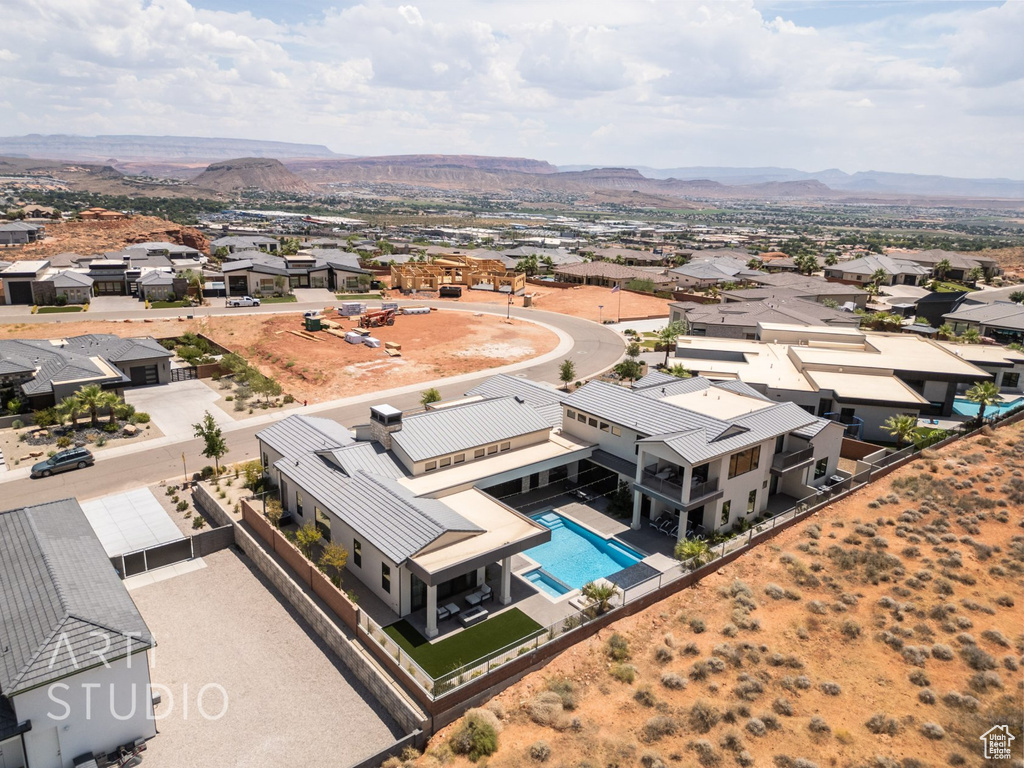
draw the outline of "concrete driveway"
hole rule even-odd
[[[125,389],[125,400],[138,410],[149,413],[157,427],[167,436],[180,439],[194,437],[193,425],[201,421],[208,410],[219,424],[233,424],[232,417],[215,404],[219,397],[218,393],[199,380],[192,380],[160,385]]]
[[[326,289],[308,289],[296,288],[292,290],[296,297],[297,303],[320,303],[326,306],[338,304],[334,293]]]
[[[128,312],[140,310],[144,310],[145,305],[136,298],[129,296],[95,296],[90,301],[90,305],[89,312]],[[89,319],[87,315],[80,319]]]

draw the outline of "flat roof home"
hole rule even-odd
[[[312,251],[284,257],[266,254],[259,251],[245,250],[231,253],[222,266],[228,296],[289,294],[293,288],[321,288],[335,290],[368,291],[370,284],[370,272],[359,267],[357,255],[331,250]]]
[[[32,243],[42,239],[45,235],[45,229],[44,225],[18,221],[0,224],[0,245],[15,245]]]
[[[893,258],[883,255],[873,254],[824,268],[824,275],[827,280],[857,285],[871,283],[875,274],[880,271],[887,276],[881,284],[890,285],[898,284],[907,285],[918,285],[926,281],[932,271],[930,267],[922,266],[912,261]]]
[[[66,499],[0,512],[0,582],[3,586],[0,615],[0,760],[6,768],[73,768],[85,756],[105,756],[120,746],[155,736],[156,728],[147,651],[156,643],[76,499]]]
[[[735,302],[720,304],[699,304],[691,302],[675,302],[669,304],[671,322],[683,322],[686,327],[686,335],[726,338],[755,339],[759,337],[761,323],[778,323],[795,325],[818,326],[823,325],[858,328],[862,318],[852,312],[836,310],[815,302],[798,298],[770,298],[761,301]]]
[[[34,409],[55,405],[87,385],[97,384],[106,390],[120,391],[127,386],[169,383],[170,379],[170,358],[174,355],[150,337],[124,338],[108,334],[92,334],[64,339],[42,340],[0,340],[0,384],[18,387]]]
[[[934,416],[951,416],[958,388],[991,378],[990,374],[930,340],[912,335],[867,333],[851,328],[763,324],[759,333],[761,341],[684,337],[678,338],[675,361],[698,374],[719,380],[741,380],[771,399],[790,401],[810,412],[836,419],[849,427],[852,435],[870,440],[892,440],[883,425],[887,418],[904,413]]]
[[[626,288],[631,281],[651,280],[658,286],[670,286],[675,280],[656,271],[647,270],[637,267],[632,267],[605,261],[594,261],[556,266],[552,272],[558,281],[610,287]]]
[[[281,245],[277,239],[264,236],[228,236],[213,240],[210,244],[211,255],[221,248],[226,248],[229,253],[252,250],[257,251],[261,250],[272,253],[278,252]]]
[[[937,343],[955,355],[989,373],[993,380],[1003,393],[1013,395],[1024,392],[1024,352],[999,345],[957,343],[952,341],[939,341]]]
[[[644,517],[664,525],[674,516],[677,537],[729,527],[745,516],[764,512],[773,493],[802,498],[836,472],[843,428],[792,405],[775,403],[737,381],[718,385],[706,379],[646,378],[633,389],[593,381],[571,394],[508,375],[489,379],[455,400],[431,404],[429,410],[408,414],[385,404],[370,407],[370,423],[354,427],[354,434],[327,419],[292,415],[257,434],[264,470],[279,487],[283,508],[299,524],[315,523],[325,539],[340,542],[350,553],[347,570],[400,617],[424,610],[427,635],[437,635],[437,601],[485,584],[486,566],[500,564],[500,580],[494,590],[501,603],[509,603],[512,556],[550,540],[551,530],[509,506],[524,493],[564,481],[613,493],[622,482],[634,496],[633,526],[639,528]]]
[[[33,291],[33,283],[39,279],[51,266],[48,260],[26,260],[10,263],[0,273],[0,283],[2,283],[4,300],[6,304],[31,305],[35,303]]]
[[[962,304],[957,309],[942,316],[943,322],[951,324],[955,333],[960,334],[969,329],[974,329],[982,336],[989,337],[1002,344],[1021,343],[1024,339],[1024,305],[1014,303],[1007,301],[999,301],[986,304]]]

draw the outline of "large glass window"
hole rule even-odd
[[[361,567],[362,562],[361,557],[361,542],[357,539],[353,539],[353,562],[356,567]]]
[[[729,521],[731,509],[731,499],[723,502],[722,506],[721,517],[721,525],[727,525]]]
[[[302,515],[302,508],[303,500],[301,492],[296,491],[296,513],[300,518]]]
[[[758,468],[760,455],[760,446],[756,446],[732,455],[729,461],[729,470],[728,477],[732,478]]]
[[[1002,386],[1006,388],[1011,388],[1015,389],[1019,386],[1020,374],[1016,372],[1004,372],[1002,378]]]
[[[391,590],[391,568],[386,564],[382,562],[381,573],[382,580],[381,584],[384,591],[390,594]]]
[[[757,503],[757,489],[750,491],[748,495],[747,507],[746,512],[748,515],[755,511]]]
[[[826,457],[817,461],[815,465],[814,475],[814,479],[819,479],[827,474],[828,458]]]

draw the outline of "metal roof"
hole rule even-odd
[[[65,270],[53,276],[50,280],[55,288],[64,288],[87,287],[92,286],[94,282],[93,278],[83,273],[70,270]]]
[[[152,637],[76,499],[67,499],[0,513],[0,647],[8,650],[0,655],[0,688],[7,697],[92,667],[128,654],[141,652],[153,645]]]
[[[402,429],[391,434],[392,443],[398,446],[414,461],[420,461],[502,441],[550,428],[550,424],[528,404],[519,402],[513,397],[501,397],[418,414],[404,418]]]
[[[355,443],[344,447],[328,451],[317,451],[320,455],[332,462],[348,475],[352,476],[359,471],[364,471],[375,475],[396,479],[407,476],[405,469],[392,453],[376,442],[365,441]]]
[[[286,458],[295,458],[315,451],[335,449],[352,444],[354,440],[349,430],[337,422],[324,418],[301,415],[292,415],[257,433],[256,437]]]
[[[561,427],[561,403],[569,394],[538,382],[506,374],[499,374],[489,378],[467,392],[465,396],[479,396],[490,399],[505,397],[521,398],[531,407],[553,428]]]

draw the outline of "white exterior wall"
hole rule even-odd
[[[853,408],[856,416],[864,420],[863,433],[863,439],[869,441],[893,442],[895,438],[883,427],[884,422],[891,417],[906,414],[917,416],[920,409],[909,406],[879,406],[855,405],[844,405],[837,402],[836,407],[837,412],[843,407]]]
[[[151,738],[156,735],[148,659],[146,653],[138,653],[128,658],[110,662],[110,668],[101,667],[84,671],[56,683],[14,696],[12,702],[19,721],[32,720],[32,730],[24,734],[27,763],[32,768],[72,768],[74,758],[85,753],[106,752],[139,738]],[[66,707],[52,699],[66,702],[70,709],[65,719]],[[99,684],[94,688],[85,688],[91,684]]]
[[[590,415],[583,411],[563,408],[562,432],[579,438],[582,442],[595,443],[602,449],[614,455],[632,462],[638,461],[635,446],[636,440],[647,435],[641,435],[635,431],[618,424]],[[593,427],[574,418],[570,419],[566,413],[567,410],[573,410],[597,421],[598,425],[603,422],[609,424],[609,431],[605,432],[598,427]],[[619,427],[621,435],[617,436],[611,433],[610,429],[612,425]]]
[[[448,467],[440,468],[440,461],[445,458],[451,458],[453,463],[448,466],[457,466],[454,462],[455,457],[459,455],[465,455],[465,464],[480,459],[485,459],[501,453],[506,453],[517,449],[544,442],[548,439],[550,429],[539,431],[496,442],[488,445],[499,446],[499,452],[489,454],[485,451],[488,446],[477,446],[450,454],[442,454],[423,461],[412,462],[408,454],[399,447],[397,443],[393,443],[392,449],[409,471],[415,476],[426,474],[426,463],[431,462],[437,462],[437,468],[431,471],[442,471]],[[483,448],[485,452],[483,457],[475,457],[475,452],[478,448]],[[510,444],[508,451],[500,451],[500,445],[506,442]]]
[[[0,768],[25,768],[24,755],[20,735],[10,739],[0,742]]]
[[[924,381],[922,396],[930,402],[937,402],[941,403],[945,401],[947,391],[949,386],[949,382],[941,381]]]
[[[704,527],[708,530],[727,529],[735,525],[740,518],[747,517],[753,518],[766,508],[769,491],[770,471],[775,439],[760,443],[760,454],[758,468],[732,478],[728,479],[729,458],[732,454],[715,461],[719,463],[720,479],[720,487],[725,491],[722,498],[710,504],[705,508]],[[748,516],[747,509],[748,494],[753,490],[758,491],[754,509]],[[731,507],[727,522],[722,522],[721,512],[724,504],[731,500]],[[709,476],[715,476],[713,471]]]

